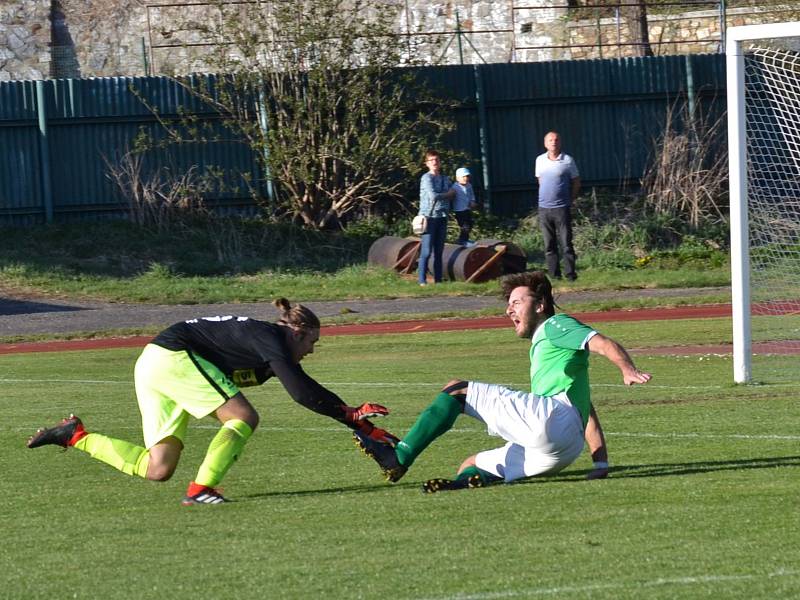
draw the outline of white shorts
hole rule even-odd
[[[476,466],[509,482],[520,478],[556,472],[568,466],[578,458],[584,448],[584,432],[581,416],[564,393],[551,397],[542,397],[529,393],[511,390],[502,386],[477,382],[469,382],[464,413],[485,423],[489,434],[503,438],[509,443],[499,448],[481,452],[476,455]]]

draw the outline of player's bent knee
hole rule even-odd
[[[151,447],[148,452],[148,464],[146,474],[146,478],[153,481],[166,481],[170,479],[174,473],[179,462],[183,446],[182,442],[178,438],[172,437],[168,437]]]
[[[260,422],[260,417],[258,413],[254,410],[246,417],[248,418],[243,419],[251,428],[254,432],[258,426]]]
[[[172,476],[176,469],[176,464],[158,463],[151,462],[148,466],[146,478],[153,481],[161,481],[159,482],[168,481]]]
[[[442,389],[442,391],[449,394],[453,396],[462,395],[466,394],[468,386],[468,382],[461,380],[450,380]]]
[[[227,400],[223,405],[216,410],[216,416],[219,421],[223,423],[230,420],[235,419],[243,421],[254,431],[259,424],[260,418],[257,412],[241,392]]]

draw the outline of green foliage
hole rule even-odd
[[[579,269],[622,270],[666,270],[686,267],[695,269],[722,268],[727,264],[728,227],[722,222],[705,223],[699,228],[692,227],[678,216],[652,213],[646,210],[640,197],[597,193],[593,190],[589,195],[579,198],[574,209],[573,220],[574,244],[579,257]],[[477,239],[487,238],[507,240],[521,247],[527,253],[531,267],[539,267],[544,263],[543,242],[537,213],[533,212],[529,216],[513,221],[479,215],[472,236]]]
[[[410,217],[365,217],[350,224],[344,231],[323,232],[295,225],[255,219],[238,219],[209,215],[172,223],[165,229],[115,221],[0,230],[0,287],[8,291],[31,292],[126,301],[193,303],[261,300],[273,293],[306,300],[464,294],[495,294],[496,283],[472,284],[453,282],[420,290],[414,279],[365,264],[372,242],[385,235],[404,237],[410,234]],[[654,224],[597,224],[581,219],[575,227],[581,274],[580,288],[719,286],[728,284],[727,253],[714,240],[704,236],[676,235],[683,242],[670,246],[662,241],[664,228]],[[500,239],[517,244],[527,253],[529,268],[543,268],[541,235],[535,215],[516,222],[478,216],[473,239]]]
[[[369,216],[350,222],[347,226],[345,231],[342,235],[351,239],[361,239],[370,244],[379,238],[385,236],[405,237],[410,234],[410,218],[405,215],[395,215],[388,213],[381,216]]]
[[[397,43],[394,32],[401,5],[372,0],[277,0],[272,2],[236,3],[214,0],[203,9],[210,13],[198,21],[191,9],[186,11],[187,29],[198,29],[205,38],[223,41],[205,54],[206,69],[222,74],[213,82],[189,76],[180,80],[187,90],[220,114],[225,129],[250,146],[262,164],[264,181],[250,181],[251,193],[260,200],[271,219],[295,220],[312,229],[334,229],[342,226],[371,205],[399,203],[405,197],[409,180],[418,176],[420,154],[427,146],[436,145],[443,133],[453,127],[451,119],[442,115],[448,101],[432,95],[407,67],[416,64],[414,47]],[[202,125],[193,115],[183,114],[179,124],[162,122],[174,143],[199,142],[219,134],[217,123]],[[262,190],[269,179],[275,193],[264,198]]]

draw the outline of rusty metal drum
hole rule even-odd
[[[483,239],[476,241],[476,246],[484,246],[496,251],[501,247],[505,246],[505,251],[501,259],[502,270],[504,274],[523,272],[527,269],[527,256],[524,250],[519,246],[510,242],[494,239]]]
[[[500,262],[495,262],[483,268],[496,253],[492,248],[478,246],[468,247],[452,244],[445,244],[443,256],[443,275],[445,279],[453,281],[467,281],[474,276],[472,281],[478,283],[497,278],[502,274],[502,268]],[[432,256],[428,262],[429,272],[432,272]]]
[[[400,271],[410,271],[416,267],[418,256],[418,252],[413,251],[419,244],[419,238],[402,238],[391,236],[385,236],[376,240],[369,249],[367,260],[368,264],[382,266]]]

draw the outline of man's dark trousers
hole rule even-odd
[[[540,225],[543,236],[546,264],[550,276],[554,278],[561,278],[562,274],[559,259],[559,245],[563,253],[564,261],[564,274],[568,279],[573,280],[577,278],[575,269],[576,261],[576,256],[573,245],[573,238],[570,207],[562,207],[558,208],[539,208],[538,212]]]

